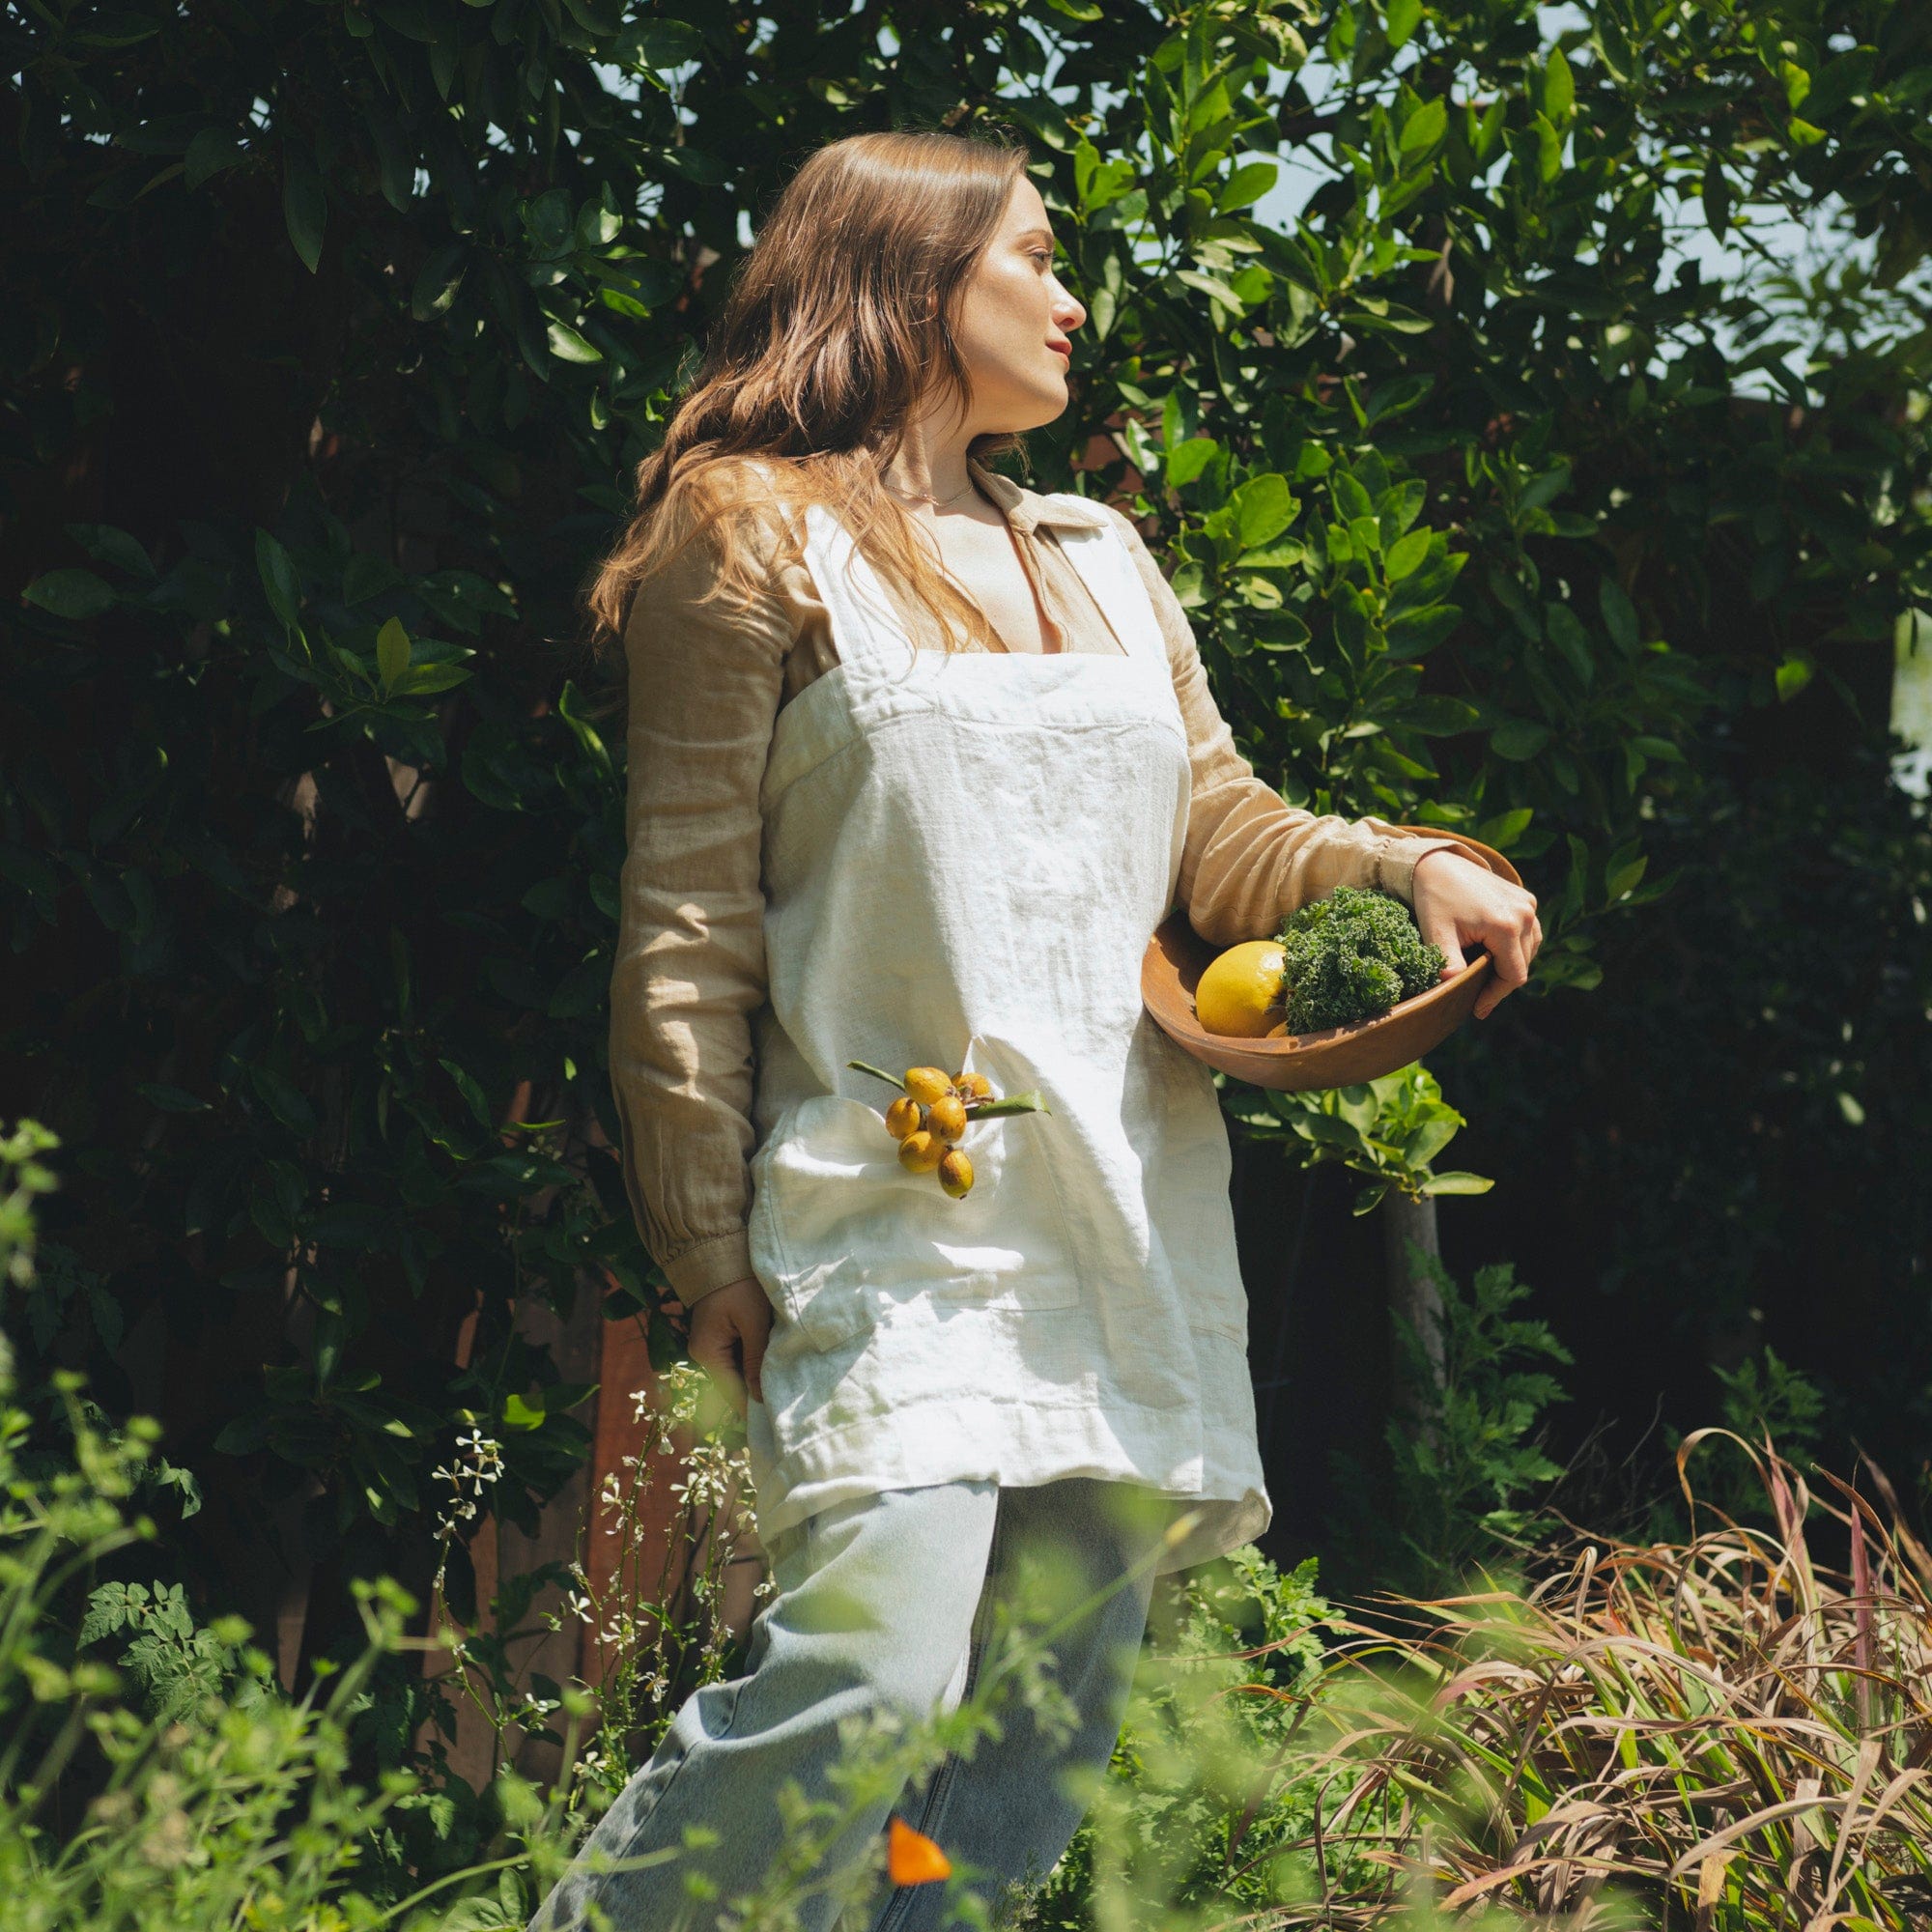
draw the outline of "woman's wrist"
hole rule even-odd
[[[1416,869],[1435,853],[1448,850],[1466,860],[1474,857],[1453,839],[1445,836],[1417,834],[1390,831],[1378,855],[1375,881],[1412,907]]]

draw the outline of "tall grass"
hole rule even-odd
[[[1246,1615],[1221,1619],[1216,1651],[1211,1605],[1196,1600],[1189,1620],[1148,1659],[1110,1784],[1084,1830],[1076,1884],[1064,1871],[1033,1907],[1029,1926],[1203,1932],[1209,1927],[1646,1927],[1699,1932],[1923,1932],[1932,1915],[1932,1556],[1905,1523],[1884,1474],[1867,1466],[1868,1489],[1826,1476],[1832,1498],[1815,1496],[1795,1464],[1724,1430],[1686,1437],[1677,1463],[1694,1531],[1684,1543],[1642,1545],[1578,1539],[1527,1584],[1482,1577],[1452,1596],[1380,1599],[1368,1617],[1344,1615],[1249,1564]],[[1699,1445],[1722,1435],[1758,1471],[1775,1527],[1757,1528],[1697,1502],[1689,1467]],[[1841,1569],[1820,1559],[1820,1539],[1843,1544]]]
[[[1327,1741],[1300,1772],[1319,1780],[1317,1827],[1329,1846],[1346,1844],[1388,1875],[1380,1883],[1324,1895],[1306,1924],[1378,1924],[1397,1891],[1451,1913],[1478,1902],[1545,1923],[1555,1913],[1579,1925],[1616,1920],[1740,1932],[1845,1924],[1900,1931],[1932,1923],[1932,1560],[1904,1520],[1882,1472],[1869,1470],[1874,1496],[1828,1475],[1836,1502],[1814,1496],[1794,1463],[1725,1431],[1687,1436],[1676,1458],[1694,1530],[1684,1545],[1582,1545],[1530,1590],[1492,1589],[1407,1606],[1425,1627],[1399,1639],[1358,1627],[1312,1690],[1311,1736]],[[1776,1526],[1765,1531],[1696,1504],[1688,1465],[1698,1443],[1721,1435],[1739,1445],[1758,1471]],[[1844,1568],[1828,1569],[1811,1547],[1821,1522],[1843,1531]]]

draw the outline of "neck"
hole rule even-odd
[[[974,432],[960,420],[942,421],[927,412],[913,418],[898,448],[883,472],[884,485],[898,497],[946,504],[966,495],[972,486],[966,454]]]

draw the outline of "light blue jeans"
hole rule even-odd
[[[886,1718],[918,1726],[973,1695],[991,1634],[1015,1609],[1041,1637],[1042,1670],[1072,1706],[1072,1736],[998,1682],[991,1706],[1002,1735],[985,1731],[850,1818],[820,1856],[810,1880],[854,1872],[894,1813],[940,1844],[969,1888],[995,1908],[1009,1885],[1050,1872],[1080,1824],[1093,1780],[1103,1775],[1118,1738],[1147,1616],[1156,1545],[1181,1502],[1131,1484],[1080,1477],[1015,1489],[983,1479],[895,1490],[832,1506],[773,1539],[768,1551],[778,1591],[753,1620],[745,1676],[701,1687],[682,1706],[651,1760],[634,1774],[530,1921],[529,1932],[710,1932],[770,1874],[786,1842],[777,1793],[788,1778],[810,1799],[848,1803],[824,1775],[841,1757],[840,1719]],[[877,1903],[841,1905],[836,1884],[799,1901],[798,1932],[930,1932],[952,1918],[946,1882],[888,1886]],[[611,1862],[669,1850],[676,1856],[625,1871]],[[708,1827],[718,1841],[691,1847],[686,1826]],[[697,1897],[685,1885],[694,1869],[708,1882]]]

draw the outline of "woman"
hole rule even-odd
[[[597,617],[626,637],[632,678],[629,845],[612,999],[612,1067],[633,1211],[691,1318],[690,1347],[747,1416],[759,1525],[780,1592],[755,1620],[748,1675],[694,1694],[532,1922],[574,1926],[593,1903],[636,1932],[702,1922],[681,1885],[686,1827],[710,1828],[707,1880],[723,1902],[753,1889],[781,1850],[780,1785],[823,1797],[842,1716],[956,1707],[1024,1553],[1058,1552],[1100,1605],[1054,1642],[1052,1662],[1079,1716],[1069,1739],[1040,1734],[1024,1713],[898,1800],[901,1815],[992,1885],[1051,1869],[1081,1818],[1072,1773],[1103,1770],[1115,1743],[1154,1572],[1206,1560],[1265,1527],[1229,1190],[1230,1148],[1211,1075],[1151,1025],[1138,994],[1143,948],[1175,903],[1216,944],[1272,933],[1284,912],[1345,882],[1398,891],[1457,971],[1479,940],[1497,964],[1480,1014],[1523,981],[1540,938],[1532,897],[1436,839],[1290,809],[1241,759],[1213,705],[1182,612],[1129,523],[1087,498],[1036,496],[980,466],[1065,409],[1071,338],[1086,313],[1054,275],[1051,226],[1019,151],[940,134],[879,134],[833,143],[803,165],[762,229],[661,451],[640,468],[638,514],[592,593]],[[900,1166],[879,1113],[892,1094],[849,1061],[982,1072],[999,1093],[1039,1089],[1050,1109],[968,1125],[975,1182],[962,1199]],[[869,1922],[875,1932],[939,1924],[944,1887],[897,1887]],[[832,1847],[826,1869],[855,1869],[887,1820],[883,1804]],[[829,1891],[801,1922],[831,1924]],[[599,1878],[593,1860],[644,1861]]]

